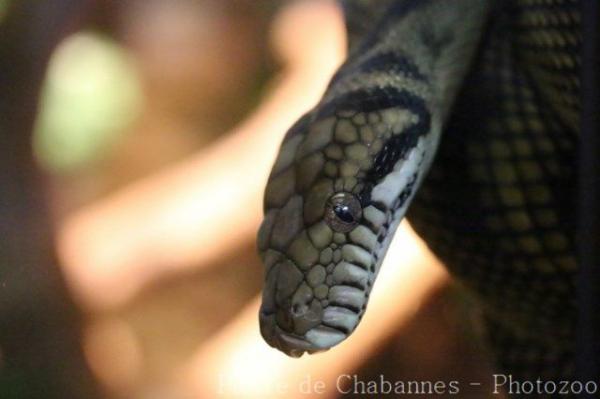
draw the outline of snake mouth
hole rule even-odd
[[[337,249],[341,259],[333,260],[326,266],[319,264],[303,271],[290,257],[275,250],[263,251],[263,261],[267,267],[261,307],[259,315],[261,335],[269,345],[292,357],[301,357],[305,352],[312,353],[324,351],[340,343],[352,333],[360,321],[368,300],[368,294],[374,278],[373,256],[367,250],[348,243]]]
[[[290,357],[299,358],[305,353],[312,354],[325,351],[344,340],[347,336],[339,331],[326,326],[320,325],[311,329],[302,336],[294,333],[287,332],[277,325],[275,313],[271,313],[261,310],[259,314],[261,335],[269,345],[281,351]]]
[[[357,276],[351,273],[355,270],[345,261],[339,261],[338,273],[332,273],[331,282],[335,284],[331,286],[322,284],[312,289],[307,280],[312,281],[310,272],[304,272],[286,256],[271,251],[269,256],[265,256],[265,263],[268,267],[259,318],[261,334],[268,344],[292,357],[301,357],[305,352],[312,353],[327,350],[347,338],[357,325],[365,305],[367,296],[363,287],[336,284],[341,282],[342,278],[347,280]],[[368,277],[367,273],[361,269],[360,277],[366,281]],[[314,266],[324,274],[328,272],[323,266]],[[323,284],[327,280],[325,276],[320,276]],[[317,288],[326,288],[324,293]]]

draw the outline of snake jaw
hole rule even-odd
[[[306,337],[285,331],[279,327],[275,319],[275,314],[269,314],[261,310],[259,314],[261,336],[271,346],[279,350],[289,356],[295,358],[299,358],[305,353],[311,354],[327,350],[330,347],[320,347],[314,342],[309,341]]]
[[[292,332],[286,331],[280,327],[276,320],[276,314],[267,312],[261,309],[259,316],[261,334],[264,340],[271,346],[291,357],[297,358],[306,353],[312,354],[325,351],[345,339],[347,335],[339,331],[320,324],[316,327],[311,329],[304,335],[299,335]]]
[[[306,352],[313,353],[328,349],[346,338],[348,334],[344,331],[323,325],[332,314],[327,299],[320,299],[315,297],[314,290],[305,282],[305,276],[292,260],[287,259],[285,255],[276,251],[270,250],[263,253],[263,259],[267,265],[266,282],[259,319],[262,336],[268,344],[293,357],[297,357]]]

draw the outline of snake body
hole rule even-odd
[[[397,226],[405,216],[445,265],[481,301],[493,351],[500,368],[522,377],[558,378],[572,376],[574,319],[574,207],[572,203],[579,118],[579,49],[581,41],[577,0],[518,0],[495,2],[480,0],[347,0],[341,2],[346,16],[350,48],[348,57],[333,78],[322,100],[290,129],[283,142],[265,191],[265,216],[257,241],[267,271],[259,324],[266,342],[293,357],[328,349],[345,339],[357,326],[365,310],[378,271]]]

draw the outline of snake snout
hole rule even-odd
[[[263,300],[259,316],[261,334],[266,342],[270,345],[293,357],[298,357],[306,352],[313,353],[326,350],[345,339],[348,334],[324,324],[324,319],[338,313],[334,308],[327,309],[314,294],[314,290],[307,285],[301,273],[295,274],[296,267],[289,260],[281,259],[273,265],[267,274],[265,290],[263,292]],[[331,321],[335,323],[335,317]],[[350,327],[347,331],[351,331]]]
[[[261,334],[263,338],[269,345],[278,349],[291,357],[301,357],[306,351],[313,352],[314,348],[311,347],[310,343],[305,341],[302,337],[299,337],[282,329],[275,320],[276,316],[275,314],[269,314],[261,310],[259,317]]]
[[[324,351],[335,345],[345,339],[347,335],[323,325],[319,325],[307,331],[305,335],[300,335],[293,332],[285,331],[276,320],[277,315],[272,313],[270,314],[262,310],[259,315],[261,335],[269,345],[278,349],[289,356],[294,357],[301,357],[305,352],[312,353],[310,354]]]
[[[313,298],[312,291],[303,282],[302,274],[296,272],[296,267],[289,261],[281,259],[268,271],[259,319],[262,336],[268,344],[279,349],[290,356],[297,357],[302,355],[305,351],[314,352],[322,349],[316,347],[303,336],[308,332],[322,323],[323,310],[321,304]]]

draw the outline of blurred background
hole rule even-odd
[[[34,389],[43,389],[46,397],[154,398],[271,397],[338,397],[349,391],[354,396],[369,396],[367,391],[354,388],[352,379],[400,381],[461,381],[462,397],[487,397],[491,380],[490,363],[479,337],[476,309],[406,224],[398,234],[385,264],[364,322],[348,341],[326,353],[292,360],[265,345],[259,335],[257,311],[263,276],[254,241],[261,215],[262,190],[282,136],[295,119],[315,104],[346,49],[341,13],[332,0],[193,0],[57,1],[47,2],[0,0],[0,74],[0,106],[0,132],[3,163],[0,210],[3,243],[0,257],[0,398],[40,397]],[[468,387],[470,381],[482,382],[481,387]],[[24,297],[31,305],[21,310]]]

